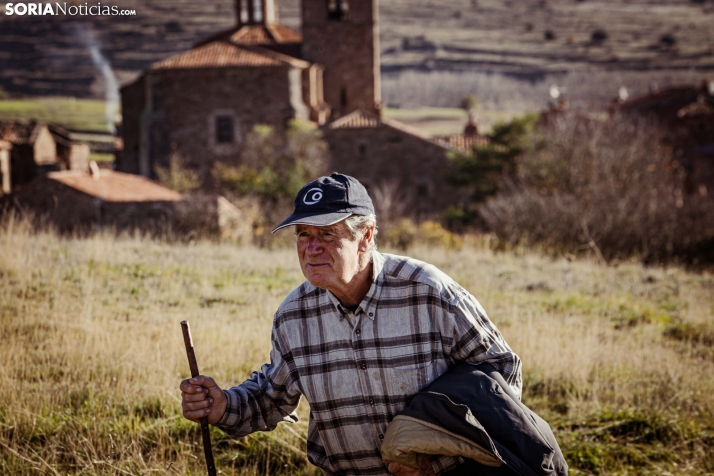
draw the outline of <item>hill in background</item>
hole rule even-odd
[[[465,93],[478,95],[485,109],[514,110],[536,109],[548,103],[551,86],[555,85],[577,104],[602,106],[612,99],[624,85],[630,94],[644,93],[655,82],[659,88],[672,84],[697,81],[714,71],[714,0],[649,0],[527,0],[523,1],[493,0],[393,0],[380,2],[383,83],[384,103],[393,107],[436,106],[456,106]],[[189,48],[197,40],[234,24],[233,1],[225,0],[199,2],[156,0],[123,0],[119,8],[136,10],[137,16],[96,17],[0,16],[0,88],[14,95],[56,95],[103,98],[112,87],[96,54],[107,59],[119,83],[128,82],[151,63]],[[282,22],[299,29],[299,0],[278,0]]]

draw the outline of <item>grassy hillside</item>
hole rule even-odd
[[[48,98],[35,98],[0,100],[0,120],[37,120],[61,125],[69,129],[107,132],[105,120],[105,102],[101,100],[57,97]],[[385,117],[398,120],[415,127],[430,135],[437,135],[461,133],[467,120],[465,110],[455,108],[433,108],[397,109],[385,108]],[[479,123],[487,128],[495,122],[509,118],[509,114],[483,111],[479,114]],[[99,160],[114,160],[105,153]]]
[[[44,122],[55,123],[70,129],[106,132],[107,128],[105,121],[105,102],[101,100],[81,99],[58,97],[21,99],[11,100],[0,100],[0,120],[30,120],[34,119]]]
[[[440,0],[379,0],[380,46],[386,104],[413,107],[423,105],[456,106],[463,95],[472,93],[495,102],[517,99],[514,108],[525,99],[525,108],[540,107],[547,99],[548,87],[571,73],[580,74],[565,81],[572,99],[588,98],[588,89],[606,88],[608,81],[597,72],[616,72],[613,83],[596,96],[598,104],[611,100],[623,84],[634,94],[646,91],[650,83],[657,82],[660,87],[677,82],[695,81],[714,70],[714,3],[707,1],[671,0]],[[106,57],[120,83],[128,82],[154,62],[185,50],[198,40],[235,24],[233,0],[191,2],[184,0],[123,0],[121,8],[136,10],[136,16],[98,17],[6,16],[0,3],[0,88],[12,93],[39,96],[55,95],[100,98],[105,96],[106,79],[91,59],[90,48],[97,48]],[[300,28],[299,0],[278,0],[280,22]],[[415,88],[404,88],[399,76],[404,72],[430,73],[446,72],[475,74],[477,79],[458,76],[445,82],[441,76],[427,74],[410,83]],[[530,97],[537,93],[545,95],[537,102]],[[426,87],[429,93],[413,94]],[[537,92],[531,86],[542,83]],[[499,89],[506,81],[508,90]]]
[[[49,233],[32,234],[26,224],[6,221],[0,228],[0,384],[7,392],[0,410],[0,474],[204,474],[198,427],[180,417],[178,382],[188,374],[179,321],[190,319],[200,368],[224,385],[240,382],[268,358],[271,315],[286,294],[303,279],[293,250],[263,249],[211,243],[169,244],[132,237],[97,236],[87,239],[61,239]],[[645,268],[634,263],[609,268],[584,260],[553,260],[528,252],[494,254],[483,244],[473,243],[457,250],[414,248],[408,254],[431,261],[476,295],[524,363],[525,401],[551,423],[575,474],[710,474],[714,469],[714,279],[711,274],[692,274],[678,268]],[[228,474],[318,474],[303,458],[308,408],[300,405],[301,422],[235,441],[213,431],[218,467]]]

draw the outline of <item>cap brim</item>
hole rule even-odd
[[[318,214],[309,213],[297,214],[292,214],[275,228],[270,233],[274,233],[280,229],[288,226],[295,225],[328,226],[340,222],[354,214],[351,212],[334,212],[336,213]]]

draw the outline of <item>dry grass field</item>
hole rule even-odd
[[[303,279],[292,249],[270,250],[207,242],[172,244],[135,237],[101,234],[85,239],[64,239],[48,232],[34,233],[25,222],[5,220],[0,228],[0,381],[5,394],[0,410],[0,475],[126,474],[204,474],[198,426],[180,417],[178,382],[188,374],[179,321],[191,321],[200,368],[224,385],[240,382],[268,358],[271,316],[283,297]],[[414,247],[408,254],[430,261],[454,277],[478,298],[525,364],[525,402],[552,423],[574,474],[713,474],[714,462],[714,275],[675,268],[646,268],[630,262],[608,267],[592,261],[556,259],[521,250],[494,254],[484,239],[467,241],[460,250]],[[316,475],[303,456],[308,405],[300,405],[301,422],[235,441],[213,431],[218,466],[226,475]]]

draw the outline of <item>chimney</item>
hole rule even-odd
[[[469,112],[468,121],[464,129],[464,137],[475,137],[479,135],[478,124],[477,124],[475,116],[473,112]]]
[[[92,178],[95,180],[99,180],[101,175],[101,173],[97,163],[93,160],[89,162],[89,166]]]

